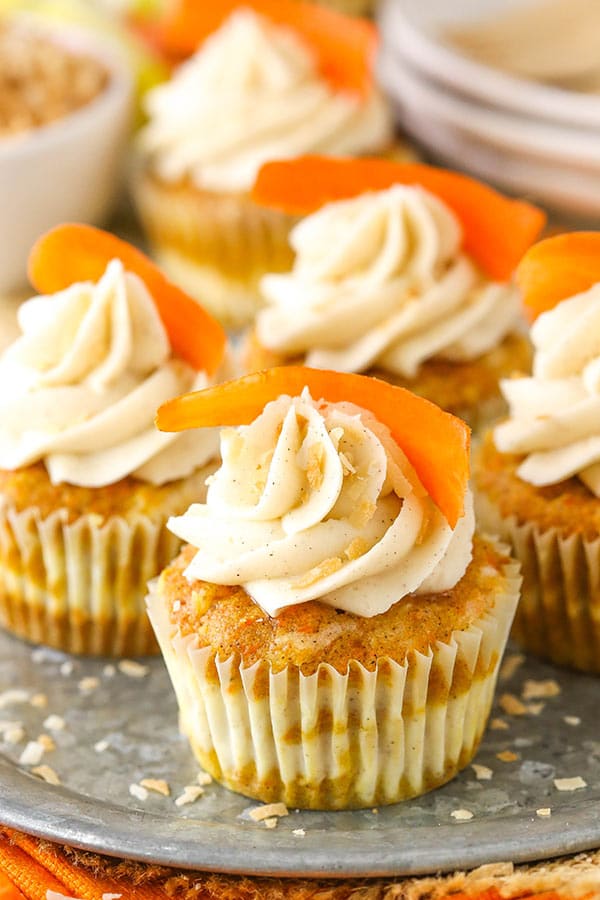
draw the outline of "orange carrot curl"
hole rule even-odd
[[[52,229],[40,237],[30,253],[28,269],[30,281],[40,294],[50,294],[63,290],[75,282],[99,280],[112,259],[119,258],[127,270],[138,275],[146,285],[155,303],[169,337],[174,352],[197,370],[204,370],[210,375],[214,374],[222,363],[226,344],[226,335],[222,328],[197,302],[167,279],[160,269],[137,248],[107,232],[87,225],[77,224],[63,224]]]
[[[159,33],[163,51],[168,57],[182,59],[194,53],[209,35],[216,31],[237,8],[249,8],[276,24],[289,27],[306,43],[313,53],[321,73],[335,89],[367,94],[373,85],[373,67],[378,43],[376,28],[367,20],[345,15],[314,3],[291,0],[174,0],[170,5],[159,27]]]
[[[544,240],[536,244],[526,253],[517,269],[517,282],[522,292],[525,306],[532,320],[542,313],[551,309],[563,300],[588,290],[595,284],[600,282],[600,232],[575,232],[558,235]]]
[[[463,174],[419,163],[403,163],[373,158],[352,159],[317,156],[306,156],[297,159],[268,163],[261,168],[253,190],[253,199],[261,205],[296,215],[308,215],[327,203],[351,198],[367,192],[384,190],[398,184],[420,186],[435,195],[453,211],[463,226],[464,248],[492,279],[503,281],[510,280],[517,264],[544,227],[547,216],[540,209],[526,202],[509,198],[481,182]]]
[[[157,425],[162,431],[179,431],[199,427],[231,426],[251,423],[263,410],[266,404],[282,395],[298,396],[307,386],[315,400],[334,402],[350,401],[372,412],[380,422],[386,425],[414,468],[422,484],[453,528],[464,511],[464,498],[469,476],[470,429],[463,421],[407,390],[367,376],[293,366],[285,366],[256,373],[200,391],[189,393],[166,403],[158,410]]]

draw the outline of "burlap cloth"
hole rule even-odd
[[[124,900],[280,900],[434,900],[451,897],[455,900],[510,900],[533,897],[543,900],[587,899],[600,898],[600,851],[531,866],[515,867],[509,862],[480,867],[472,872],[436,877],[336,881],[326,880],[257,878],[188,872],[114,859],[55,845],[21,834],[0,825],[0,900],[46,900],[47,890],[86,900],[102,900],[103,894],[120,894]],[[13,893],[8,886],[14,885],[20,892]]]

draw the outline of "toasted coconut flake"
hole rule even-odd
[[[490,729],[495,730],[508,730],[510,726],[503,719],[499,718],[493,718],[490,723]]]
[[[283,817],[288,815],[288,809],[283,803],[279,802],[252,808],[248,810],[248,814],[256,823],[272,817]]]
[[[152,792],[157,793],[168,798],[170,795],[170,788],[168,784],[165,780],[161,779],[146,778],[140,781],[141,786]]]
[[[183,791],[175,800],[175,806],[180,807],[193,803],[199,799],[204,793],[203,788],[199,785],[186,785]]]
[[[40,765],[31,769],[32,773],[51,785],[57,786],[61,784],[60,778],[53,768],[47,765]]]
[[[580,776],[573,776],[575,777],[559,778],[554,779],[554,784],[558,791],[567,792],[583,789],[587,787],[587,782]]]
[[[62,717],[58,715],[52,714],[46,718],[43,724],[49,731],[60,731],[64,730],[65,726],[65,721]]]
[[[48,704],[48,698],[46,694],[42,693],[35,693],[30,699],[30,705],[35,708],[42,709],[46,708]]]
[[[559,684],[554,679],[550,679],[538,681],[529,679],[524,682],[522,693],[523,700],[544,699],[555,697],[561,693],[561,689]]]
[[[25,766],[36,766],[40,763],[43,756],[45,748],[38,741],[29,741],[23,751],[19,759],[19,764]]]
[[[348,561],[352,561],[359,558],[369,550],[369,543],[363,538],[357,537],[347,547],[343,553]]]
[[[496,756],[500,761],[508,763],[517,761],[519,758],[519,754],[512,752],[514,751],[506,750],[496,754]]]
[[[3,733],[3,741],[8,744],[13,745],[21,743],[24,739],[26,735],[24,728],[20,725],[16,725],[15,727],[6,729]]]
[[[20,689],[10,689],[0,693],[0,709],[15,705],[26,703],[29,701],[30,696],[30,692]]]
[[[135,678],[143,678],[148,674],[149,668],[141,663],[128,659],[124,659],[117,664],[120,672],[128,677]]]
[[[451,817],[457,821],[467,821],[473,818],[473,813],[466,809],[456,809],[451,812]]]
[[[129,787],[129,791],[130,795],[142,802],[148,799],[148,790],[140,784],[132,783]]]
[[[52,737],[48,735],[43,733],[38,736],[37,741],[43,747],[46,752],[50,752],[56,749],[56,744]]]
[[[331,557],[324,560],[319,564],[310,569],[305,575],[294,583],[294,587],[299,590],[310,587],[319,581],[339,571],[343,564],[342,560],[338,557]]]
[[[503,693],[498,701],[501,708],[507,715],[520,716],[527,714],[527,708],[515,695],[508,693]]]
[[[524,654],[511,654],[505,658],[500,671],[500,681],[506,681],[510,680],[523,663],[525,659]]]

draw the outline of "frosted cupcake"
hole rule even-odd
[[[498,380],[516,371],[529,371],[530,352],[522,321],[519,292],[511,280],[512,270],[543,224],[543,214],[529,205],[509,199],[464,176],[427,166],[370,160],[348,162],[314,157],[269,165],[261,172],[254,196],[267,205],[309,212],[290,234],[296,260],[290,273],[265,275],[260,286],[267,305],[258,315],[255,332],[248,344],[243,365],[250,371],[291,362],[349,372],[365,372],[408,388],[468,421],[475,429],[504,410]]]
[[[531,331],[535,352],[532,377],[503,381],[502,386],[511,415],[488,436],[476,463],[475,476],[482,525],[510,541],[523,566],[523,597],[515,623],[514,636],[525,648],[556,663],[589,672],[600,672],[600,234],[563,235],[539,243],[526,255],[518,271],[526,302],[536,319]]]
[[[259,303],[258,280],[266,271],[286,271],[293,261],[287,238],[293,217],[256,206],[249,194],[263,162],[313,152],[344,155],[402,152],[394,143],[391,119],[385,100],[372,81],[372,62],[376,44],[374,26],[313,5],[286,0],[254,1],[239,7],[238,2],[221,3],[216,11],[208,4],[190,4],[166,32],[167,45],[182,52],[197,51],[175,73],[171,81],[147,95],[148,124],[139,141],[140,167],[133,190],[141,218],[159,261],[174,278],[227,325],[241,326],[251,321]]]
[[[263,801],[281,801],[293,807],[342,808],[389,804],[424,792],[447,781],[473,757],[486,724],[499,665],[518,596],[517,568],[496,542],[475,536],[468,482],[468,429],[462,422],[408,392],[370,378],[292,367],[264,372],[174,401],[159,411],[158,427],[176,429],[222,423],[235,426],[221,431],[222,466],[211,479],[207,499],[170,521],[169,527],[189,545],[153,586],[148,609],[179,700],[181,725],[200,763],[227,787]]]
[[[76,653],[129,656],[157,651],[144,609],[146,584],[178,550],[179,540],[165,528],[166,520],[203,495],[206,476],[215,468],[219,444],[216,430],[182,435],[159,434],[152,423],[157,406],[183,390],[211,385],[224,366],[225,339],[221,328],[196,303],[173,287],[143,255],[118,239],[87,226],[61,226],[40,239],[32,253],[30,270],[35,287],[43,294],[24,303],[19,310],[20,337],[0,356],[0,625],[26,639]]]

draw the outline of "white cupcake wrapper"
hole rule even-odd
[[[179,701],[181,726],[201,764],[229,788],[266,802],[281,801],[289,806],[309,808],[370,807],[413,797],[447,781],[473,757],[486,725],[500,662],[519,596],[518,564],[511,563],[504,568],[505,589],[496,599],[493,609],[466,630],[454,632],[448,644],[439,642],[426,654],[412,653],[403,666],[385,657],[371,673],[354,660],[345,675],[322,663],[314,674],[306,677],[293,667],[274,674],[265,662],[244,669],[233,659],[220,662],[210,648],[199,649],[195,636],[183,636],[170,621],[164,599],[158,594],[156,582],[151,587],[147,608]]]
[[[502,516],[495,504],[480,490],[476,496],[476,510],[480,526],[509,542],[522,567],[523,581],[522,598],[517,611],[513,631],[514,638],[526,649],[557,664],[600,674],[600,535],[592,541],[577,533],[564,537],[556,528],[541,529],[533,523],[520,523],[516,516]]]
[[[105,519],[94,513],[82,515],[71,522],[67,509],[58,509],[44,519],[35,507],[20,512],[0,502],[0,625],[22,638],[73,653],[114,656],[141,655],[159,652],[146,615],[144,600],[148,583],[178,552],[181,542],[164,527],[170,514],[181,511],[204,490],[204,481],[211,467],[174,486],[164,506],[151,516],[141,514],[115,515]]]

